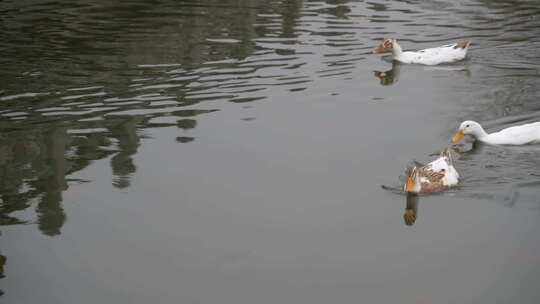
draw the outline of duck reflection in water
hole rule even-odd
[[[485,147],[485,144],[479,141],[474,141],[469,145],[465,144],[453,145],[451,150],[459,155],[460,155],[459,160],[463,160],[463,156],[470,154],[471,155],[477,154],[483,151]]]
[[[374,76],[379,79],[379,83],[383,86],[387,86],[392,85],[397,82],[401,72],[401,68],[402,64],[394,60],[390,69],[386,71],[373,71]],[[470,72],[466,65],[448,65],[446,66],[435,66],[423,67],[423,71],[446,71],[455,73],[459,73],[469,78]]]
[[[403,217],[404,221],[407,226],[413,226],[417,218],[418,212],[418,210],[419,196],[415,194],[409,193],[408,193],[406,197],[406,206],[405,211]]]
[[[373,75],[377,78],[379,79],[379,83],[384,86],[391,85],[397,82],[400,73],[401,65],[398,61],[393,61],[392,64],[392,68],[389,70],[382,72],[384,71],[373,71]]]
[[[382,189],[395,193],[400,195],[405,194],[406,198],[406,205],[403,217],[405,225],[410,226],[414,225],[417,218],[418,213],[419,195],[415,193],[407,192],[404,191],[403,188],[385,185],[381,185]],[[403,175],[403,179],[405,178]]]

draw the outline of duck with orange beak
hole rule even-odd
[[[471,40],[452,44],[445,45],[438,47],[425,49],[417,51],[403,51],[396,39],[387,38],[372,52],[375,54],[386,52],[392,52],[394,59],[403,63],[413,64],[436,65],[446,63],[451,63],[459,61],[465,58],[469,47],[471,43]]]
[[[444,149],[437,159],[419,168],[414,165],[410,166],[406,169],[406,174],[407,178],[403,188],[405,192],[415,194],[428,194],[445,190],[458,184],[459,180],[459,175],[453,164],[451,153],[448,149]]]
[[[536,144],[540,143],[540,122],[531,123],[507,128],[500,131],[488,134],[478,122],[469,120],[461,123],[455,135],[452,139],[452,142],[456,142],[462,139],[465,135],[469,135],[482,142],[494,145],[515,145]]]

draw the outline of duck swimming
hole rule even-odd
[[[464,59],[466,56],[468,48],[472,41],[468,40],[463,42],[445,45],[438,47],[425,49],[417,51],[403,51],[400,45],[398,44],[396,39],[386,38],[373,52],[375,55],[383,52],[392,52],[395,60],[405,63],[412,63],[428,65],[435,65],[443,63],[452,63]]]
[[[455,168],[454,169],[451,153],[448,149],[444,149],[440,154],[439,158],[419,168],[415,165],[409,166],[406,170],[406,174],[407,178],[403,189],[405,192],[415,194],[427,194],[445,190],[457,184],[459,180],[459,175]]]
[[[470,135],[482,142],[494,145],[522,145],[527,144],[540,143],[540,122],[531,123],[507,128],[500,131],[489,134],[485,131],[479,123],[474,121],[469,120],[461,123],[456,134],[452,139],[452,142],[456,142],[462,139],[466,135]]]

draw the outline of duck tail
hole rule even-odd
[[[440,157],[443,157],[449,164],[453,166],[453,161],[451,153],[449,149],[447,148],[446,148],[442,150],[440,154]]]
[[[471,38],[466,41],[460,42],[455,45],[454,48],[455,49],[459,49],[459,48],[463,49],[467,49],[472,42]]]

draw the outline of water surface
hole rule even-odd
[[[492,131],[512,125],[540,120],[540,8],[535,1],[326,1],[124,1],[120,3],[92,0],[73,3],[53,3],[45,1],[5,1],[0,4],[2,23],[0,33],[0,228],[0,287],[4,303],[538,303],[540,296],[537,286],[540,278],[540,146],[494,147],[465,141],[455,146],[456,167],[464,179],[458,187],[442,194],[413,199],[380,189],[381,184],[395,184],[409,160],[428,161],[448,143],[461,120],[475,119]],[[405,49],[418,49],[473,38],[468,59],[456,64],[431,67],[399,64],[371,52],[383,38],[398,38]]]

